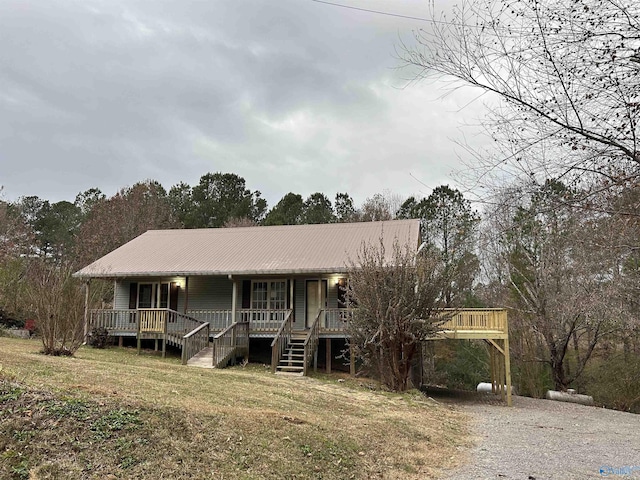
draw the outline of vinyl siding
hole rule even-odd
[[[232,307],[232,287],[233,283],[226,276],[208,277],[194,276],[189,278],[189,291],[188,310],[204,310],[208,309],[219,310],[225,309],[229,311]],[[238,295],[241,296],[241,283],[238,289]]]

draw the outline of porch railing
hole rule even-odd
[[[189,359],[190,359],[209,345],[209,323],[203,323],[183,337],[182,360],[182,364],[186,365]]]
[[[244,353],[245,356],[248,356],[249,343],[249,325],[245,322],[235,322],[216,335],[213,340],[212,365],[217,368],[225,365],[231,358],[239,353]]]
[[[304,343],[304,354],[303,375],[307,376],[308,368],[312,360],[314,361],[314,371],[317,367],[317,351],[319,340],[319,333],[320,321],[323,313],[320,309],[310,328]]]
[[[324,325],[320,324],[320,331],[330,333],[334,332],[338,333],[346,331],[348,326],[352,311],[344,308],[329,308],[325,310],[324,321]]]
[[[507,321],[507,311],[504,309],[444,309],[444,314],[451,317],[444,321],[440,326],[440,330],[451,331],[461,330],[480,331],[497,331],[506,333],[508,328]]]
[[[275,373],[279,360],[285,352],[291,340],[293,328],[293,318],[292,311],[288,310],[286,315],[279,328],[271,344],[272,352],[271,367],[272,373]]]
[[[201,321],[209,323],[211,331],[221,331],[223,330],[233,323],[232,314],[232,310],[228,309],[223,309],[211,310],[202,309],[198,310],[187,310],[187,315]]]
[[[90,328],[104,328],[111,332],[112,331],[123,332],[137,332],[137,310],[133,309],[120,309],[118,310],[94,310],[90,311]]]
[[[277,331],[283,323],[287,317],[292,317],[292,310],[288,309],[280,309],[276,310],[270,309],[243,309],[237,311],[237,322],[248,322],[250,327],[251,332],[270,332]]]
[[[165,309],[138,309],[139,321],[139,331],[143,333],[166,333],[168,311]]]

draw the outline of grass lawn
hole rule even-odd
[[[216,479],[287,478],[436,478],[443,470],[455,466],[468,442],[465,416],[414,391],[400,395],[372,389],[369,382],[353,380],[340,374],[300,378],[272,375],[264,365],[250,365],[219,370],[183,367],[177,358],[163,359],[150,353],[137,356],[134,349],[113,348],[102,350],[82,347],[73,358],[42,356],[39,341],[0,338],[0,478],[69,478],[212,478]]]

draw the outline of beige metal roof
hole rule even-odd
[[[170,230],[150,230],[77,272],[75,276],[90,278],[109,278],[139,276],[200,275],[240,275],[344,272],[349,259],[355,261],[363,244],[377,245],[381,237],[389,255],[396,239],[403,245],[407,244],[414,248],[418,248],[419,236],[419,220],[396,220],[383,222],[346,223],[309,225]]]

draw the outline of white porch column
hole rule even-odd
[[[236,318],[237,298],[237,282],[234,278],[232,281],[232,305],[231,312],[232,316],[231,323],[232,323],[236,322]]]
[[[318,314],[324,307],[322,295],[322,278],[319,277],[318,280]]]
[[[292,278],[290,279],[289,280],[289,286],[290,284],[289,291],[290,289],[289,296],[290,300],[289,304],[291,309],[294,310],[294,279]]]
[[[189,276],[185,276],[185,289],[184,308],[184,314],[186,315],[188,310],[189,290]]]

